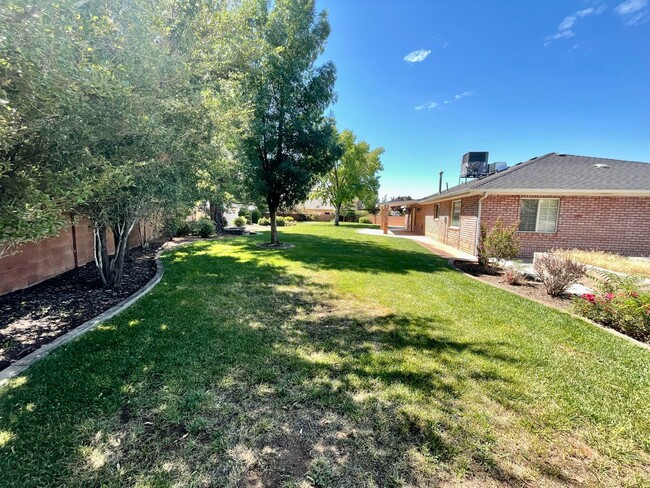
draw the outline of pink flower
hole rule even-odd
[[[605,299],[608,301],[610,301],[615,298],[615,294],[610,292],[605,295]]]
[[[596,299],[595,294],[585,293],[581,295],[581,299],[582,298],[590,302],[590,303],[594,303]]]

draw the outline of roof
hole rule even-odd
[[[440,193],[433,194],[418,200],[418,203],[440,200],[467,193],[499,192],[504,193],[547,193],[551,192],[562,193],[593,193],[632,194],[637,193],[650,195],[650,163],[628,161],[564,154],[550,153],[515,165],[503,171],[450,188]]]
[[[315,199],[307,199],[302,203],[295,206],[299,209],[322,210],[334,210],[333,206],[327,202],[321,199],[313,198]]]

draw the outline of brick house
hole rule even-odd
[[[491,226],[499,217],[505,225],[517,224],[521,245],[520,257],[531,257],[533,253],[565,248],[574,248],[609,251],[625,255],[650,256],[650,163],[633,162],[551,153],[518,164],[503,171],[459,185],[415,201],[403,202],[408,214],[407,229],[472,254],[476,255],[480,225]],[[388,202],[392,206],[400,202]]]

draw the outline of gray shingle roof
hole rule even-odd
[[[418,200],[423,201],[443,198],[468,191],[508,191],[517,190],[546,191],[551,190],[574,191],[629,191],[650,192],[650,163],[550,153],[515,165],[502,172],[453,187],[438,194],[431,195]],[[601,165],[608,167],[597,167]]]

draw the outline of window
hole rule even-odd
[[[461,207],[461,202],[462,201],[458,200],[452,203],[452,207],[451,226],[455,227],[459,227],[460,225]]]
[[[440,213],[440,205],[438,204],[437,203],[434,207],[434,219],[439,219]]]
[[[557,222],[559,207],[559,199],[521,199],[519,231],[526,232],[554,233],[557,229]]]

